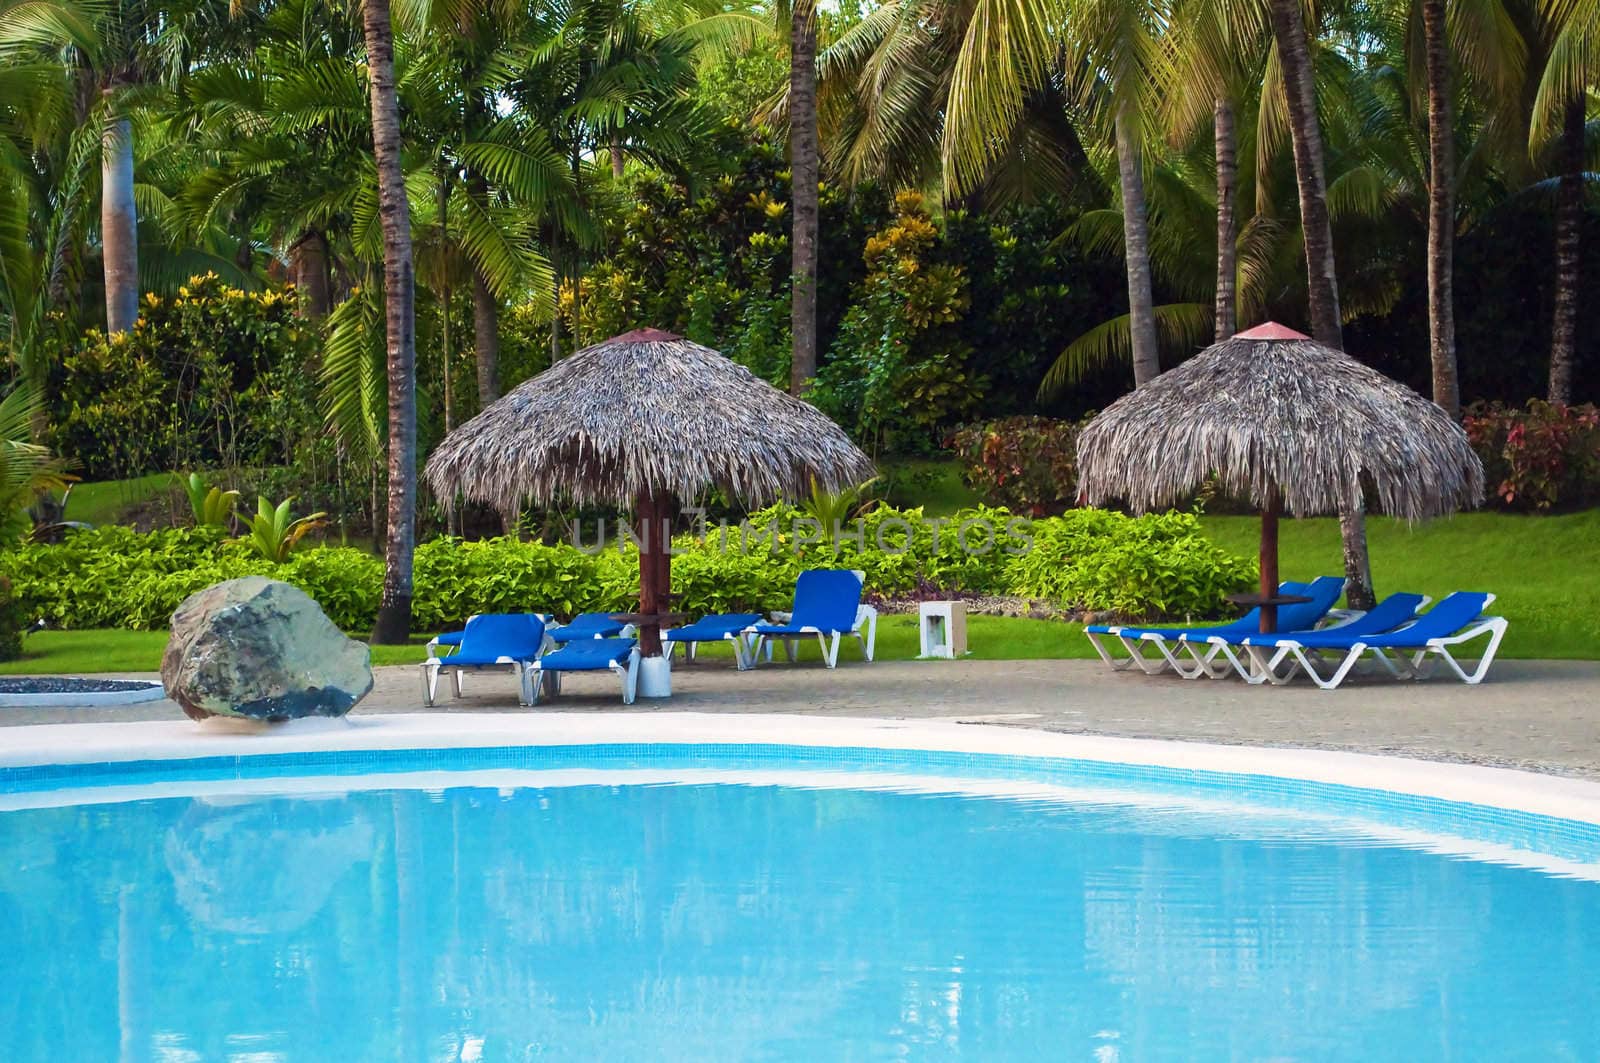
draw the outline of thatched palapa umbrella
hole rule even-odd
[[[771,386],[716,351],[664,331],[641,328],[579,351],[508,393],[449,435],[428,459],[424,476],[440,498],[463,496],[511,511],[526,502],[549,503],[563,498],[633,509],[641,541],[641,650],[644,657],[660,656],[659,623],[669,604],[669,522],[678,499],[693,498],[715,485],[753,506],[808,491],[813,480],[831,492],[874,476],[873,464],[834,423],[810,405]]]
[[[1434,403],[1337,350],[1272,322],[1224,340],[1113,403],[1084,429],[1078,441],[1079,491],[1092,505],[1117,498],[1142,511],[1180,503],[1214,474],[1228,494],[1248,500],[1262,512],[1260,598],[1271,599],[1277,591],[1277,523],[1280,512],[1301,516],[1335,513],[1362,502],[1364,481],[1370,484],[1380,511],[1408,519],[1422,519],[1478,504],[1484,493],[1484,471],[1462,428]],[[1262,605],[1262,631],[1275,629],[1276,607]]]

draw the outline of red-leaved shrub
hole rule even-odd
[[[1016,416],[962,427],[953,433],[948,444],[962,460],[962,480],[989,505],[1005,507],[1016,513],[1035,517],[1060,513],[1073,506],[1077,492],[1076,461],[1076,441],[1084,422],[1073,422],[1034,416]]]
[[[1491,503],[1503,508],[1541,511],[1579,508],[1600,502],[1600,412],[1594,405],[1568,406],[1532,400],[1523,408],[1508,407],[1500,403],[1476,404],[1468,410],[1463,423],[1473,446],[1485,466],[1487,488]]]

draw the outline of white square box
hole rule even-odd
[[[919,603],[920,658],[953,658],[967,654],[966,621],[966,603],[959,601],[933,601]]]

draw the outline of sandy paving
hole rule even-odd
[[[892,718],[947,717],[981,724],[1077,733],[1348,750],[1497,765],[1600,778],[1600,662],[1501,661],[1489,680],[1476,688],[1441,679],[1416,684],[1372,679],[1328,693],[1304,684],[1287,687],[1250,687],[1237,681],[1195,681],[1110,672],[1096,661],[864,662],[844,660],[831,672],[816,663],[766,665],[742,674],[721,661],[676,667],[671,708],[682,711],[791,713]],[[168,700],[135,706],[97,709],[0,709],[0,724],[175,718],[180,711]],[[568,677],[562,697],[546,702],[544,709],[583,712],[650,712],[652,703],[642,699],[631,709],[621,707],[617,681],[609,675]],[[374,692],[355,710],[359,713],[418,712],[424,705],[417,667],[380,667]],[[517,711],[514,682],[507,674],[468,678],[466,697],[440,705],[477,711]]]

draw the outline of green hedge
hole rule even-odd
[[[937,523],[916,511],[879,507],[830,544],[793,508],[781,506],[756,513],[747,528],[710,529],[703,540],[679,535],[673,565],[674,608],[690,613],[774,610],[790,605],[795,578],[805,568],[827,566],[864,569],[869,592],[886,597],[943,592],[1014,594],[1051,600],[1062,606],[1134,617],[1216,615],[1224,611],[1223,595],[1247,587],[1256,575],[1253,562],[1230,554],[1204,539],[1194,515],[1174,513],[1133,518],[1096,509],[1030,522],[1001,509],[971,508]],[[382,562],[360,549],[330,546],[304,550],[280,565],[265,561],[213,529],[176,529],[145,534],[113,527],[75,533],[58,545],[35,544],[0,553],[0,578],[9,580],[24,614],[67,628],[162,628],[185,596],[221,580],[257,573],[283,579],[308,591],[343,629],[363,632],[374,620],[382,582]],[[415,565],[414,627],[426,632],[454,625],[472,613],[537,609],[567,616],[584,610],[623,610],[637,598],[637,555],[631,546],[619,551],[614,540],[599,552],[505,539],[468,542],[439,538],[418,547]]]

